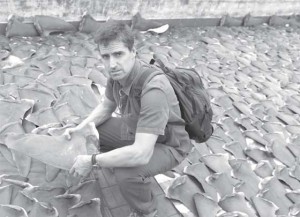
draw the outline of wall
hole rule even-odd
[[[207,17],[213,18],[220,17],[227,13],[233,16],[243,16],[249,12],[254,16],[286,15],[290,15],[294,13],[299,14],[300,10],[300,0],[124,0],[39,0],[0,0],[0,22],[7,22],[7,18],[11,14],[28,17],[36,15],[50,15],[62,17],[66,20],[71,21],[77,21],[81,19],[81,15],[85,12],[89,13],[98,20],[104,20],[109,17],[116,19],[130,19],[138,10],[145,18],[160,19],[202,18]]]

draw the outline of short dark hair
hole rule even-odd
[[[134,35],[132,31],[128,25],[123,22],[114,20],[109,20],[101,26],[101,28],[95,33],[94,38],[95,43],[100,44],[106,46],[111,42],[117,40],[119,40],[123,42],[126,47],[130,50],[132,50],[134,43]]]

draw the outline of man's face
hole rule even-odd
[[[122,79],[127,77],[131,71],[134,65],[135,61],[136,53],[134,49],[130,50],[126,47],[122,41],[116,40],[115,41],[111,41],[107,46],[102,45],[104,44],[99,44],[99,48],[105,68],[109,75],[113,80],[122,80]]]

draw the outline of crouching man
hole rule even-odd
[[[80,130],[91,121],[95,123],[99,132],[101,153],[97,155],[81,155],[77,157],[70,172],[75,175],[85,176],[91,171],[93,164],[105,168],[114,168],[114,172],[117,182],[124,197],[132,209],[131,217],[152,217],[157,216],[157,206],[149,178],[172,169],[183,160],[191,149],[192,145],[184,126],[184,121],[181,117],[179,104],[173,89],[167,78],[164,74],[158,74],[149,79],[144,83],[140,97],[134,94],[137,81],[145,70],[149,70],[150,66],[137,59],[134,44],[134,36],[130,29],[127,25],[114,21],[109,21],[95,36],[95,41],[98,45],[105,68],[109,77],[103,102],[97,106],[89,116],[81,123],[77,127],[66,130],[65,135],[70,137],[73,132]],[[112,113],[116,110],[120,113],[119,117],[112,117]]]

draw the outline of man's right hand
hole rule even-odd
[[[78,131],[78,129],[74,127],[75,128],[67,128],[64,133],[63,135],[67,138],[66,139],[70,140],[71,138],[72,133],[75,133],[73,132]]]

